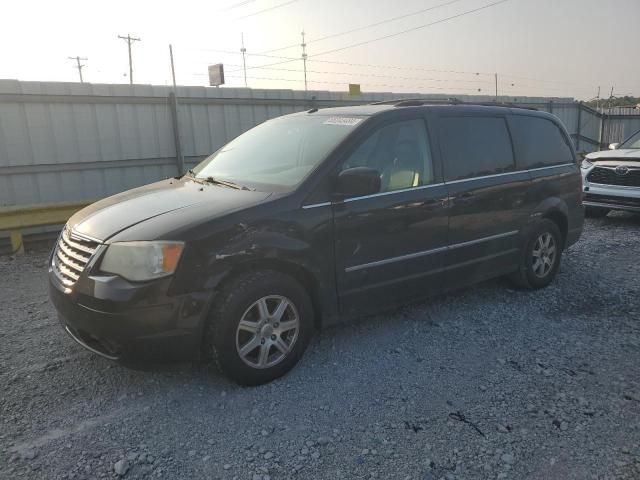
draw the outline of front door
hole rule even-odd
[[[336,275],[341,311],[345,314],[361,313],[396,304],[408,299],[426,296],[440,290],[447,238],[447,187],[442,183],[440,170],[433,162],[430,142],[424,117],[415,117],[385,123],[381,125],[359,144],[343,163],[340,169],[362,166],[377,169],[381,177],[381,191],[376,194],[346,199],[333,205],[334,219]]]

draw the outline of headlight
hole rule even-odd
[[[587,169],[591,168],[594,165],[589,160],[585,158],[582,162],[581,164],[581,168],[586,170]]]
[[[159,278],[173,274],[176,268],[184,247],[184,242],[169,242],[161,241],[153,242],[140,241],[136,242],[117,242],[109,245],[100,266],[102,272],[115,274],[132,281],[144,281]]]

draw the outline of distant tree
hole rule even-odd
[[[640,104],[640,97],[625,96],[623,97],[614,97],[610,99],[602,98],[598,100],[591,100],[585,104],[589,106],[595,108],[599,106],[600,108],[627,106],[636,106]]]

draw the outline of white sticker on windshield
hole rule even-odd
[[[329,117],[326,121],[322,122],[327,125],[355,126],[363,120],[361,118],[345,117],[337,116],[335,117]]]

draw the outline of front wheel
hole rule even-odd
[[[267,383],[283,375],[293,368],[305,351],[313,331],[313,308],[308,294],[296,280],[287,275],[273,271],[259,271],[239,275],[231,280],[220,293],[209,322],[206,341],[220,371],[241,385],[257,385]]]
[[[556,223],[547,219],[542,219],[531,231],[527,239],[518,271],[513,274],[511,278],[517,286],[529,289],[536,289],[545,287],[552,282],[559,268],[563,245],[563,238]]]

